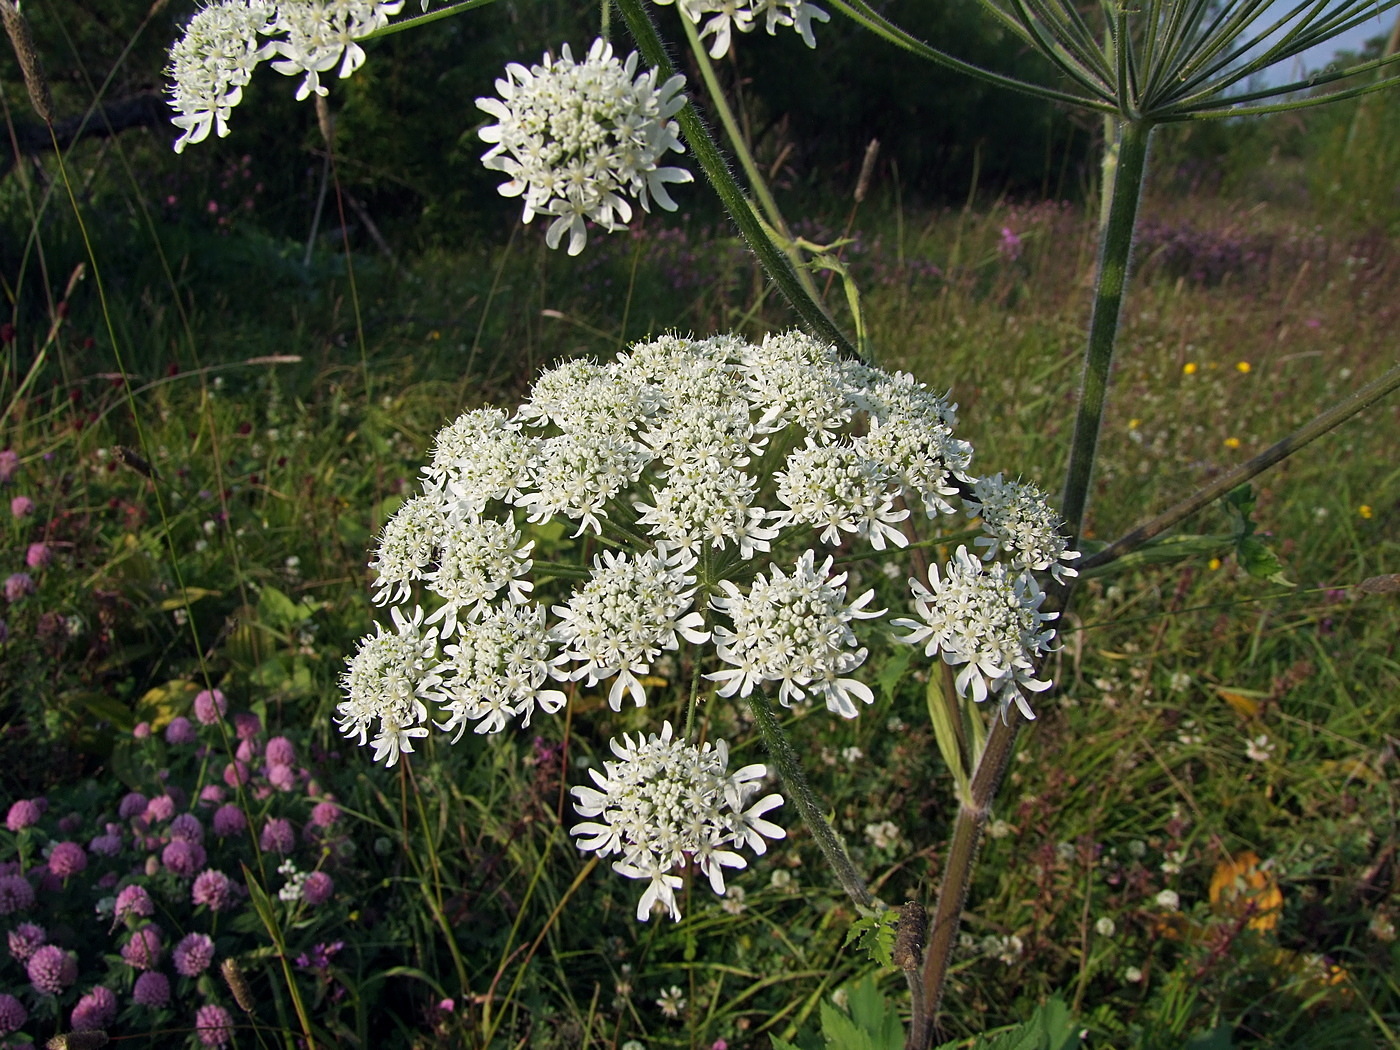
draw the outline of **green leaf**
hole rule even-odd
[[[898,1014],[884,995],[880,993],[875,975],[869,974],[859,980],[847,985],[850,1016],[856,1027],[871,1037],[873,1045],[879,1050],[902,1050],[904,1043],[903,1027]]]
[[[1232,1044],[1232,1031],[1228,1025],[1221,1025],[1209,1031],[1196,1035],[1187,1041],[1182,1050],[1231,1050]]]
[[[259,619],[266,625],[274,628],[286,630],[298,626],[311,618],[315,611],[314,604],[304,603],[298,604],[275,587],[264,586],[259,599],[258,607]]]
[[[821,1004],[821,1024],[823,1037],[828,1047],[840,1048],[840,1050],[884,1050],[874,1042],[872,1035],[862,1030],[846,1015],[824,1000]]]
[[[895,926],[898,916],[897,910],[889,909],[883,911],[874,911],[860,915],[848,928],[843,947],[854,944],[874,963],[883,967],[893,967],[892,950],[895,934]]]
[[[881,666],[877,675],[877,681],[886,705],[894,701],[894,690],[907,671],[914,654],[914,647],[910,645],[897,645],[892,648]]]
[[[936,1050],[1068,1050],[1079,1043],[1079,1035],[1066,1004],[1056,996],[1038,1007],[1030,1019],[1022,1024],[992,1035],[981,1035],[969,1048],[961,1040],[943,1044]]]
[[[775,1035],[770,1035],[772,1046],[772,1050],[802,1050],[795,1044],[787,1041]]]
[[[1276,554],[1261,540],[1253,536],[1248,536],[1241,539],[1236,548],[1236,557],[1240,564],[1251,576],[1267,580],[1283,586],[1296,586],[1285,575],[1282,563]]]
[[[926,703],[939,751],[953,776],[961,796],[966,794],[969,783],[969,775],[964,760],[960,738],[953,720],[955,713],[961,713],[960,699],[955,696],[949,704],[942,687],[944,679],[941,665],[936,662],[929,669],[926,691]]]

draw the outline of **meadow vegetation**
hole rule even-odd
[[[390,516],[413,491],[437,430],[463,411],[520,397],[542,367],[664,334],[733,332],[755,338],[794,322],[736,235],[718,215],[688,203],[612,236],[596,233],[577,260],[545,248],[542,224],[511,230],[511,204],[476,200],[478,220],[446,239],[431,210],[383,224],[390,257],[331,186],[323,223],[334,234],[305,244],[274,185],[309,206],[322,160],[302,154],[303,173],[267,168],[235,137],[183,175],[161,157],[168,130],[79,144],[62,173],[50,155],[0,180],[0,989],[28,1014],[10,1047],[87,1026],[73,1012],[135,1045],[768,1048],[771,1036],[819,1047],[820,1016],[870,994],[870,976],[892,1001],[903,989],[895,970],[877,967],[846,935],[856,917],[807,831],[785,814],[788,839],[730,881],[722,898],[702,887],[681,902],[684,918],[637,923],[635,888],[581,855],[566,792],[606,757],[607,739],[684,721],[679,668],[659,663],[649,708],[611,711],[604,686],[575,686],[565,714],[486,740],[428,738],[392,770],[335,730],[344,659],[374,622],[369,551]],[[1179,530],[1190,537],[1087,574],[1049,666],[1056,688],[1042,696],[994,806],[944,1004],[943,1038],[957,1040],[1023,1020],[1057,994],[1093,1047],[1400,1046],[1400,407],[1392,397],[1260,478],[1248,505],[1215,503]],[[1085,541],[1109,541],[1307,421],[1393,364],[1400,274],[1394,178],[1347,144],[1346,128],[1389,125],[1400,105],[1385,96],[1207,141],[1182,135],[1161,143],[1136,250]],[[816,166],[796,173],[796,232],[821,244],[840,238],[885,369],[905,369],[957,402],[978,473],[1003,471],[1053,489],[1064,472],[1096,251],[1097,210],[1090,164],[1034,171],[1012,194],[988,183],[943,193],[901,185],[896,167],[854,208],[847,175]],[[872,891],[887,903],[930,898],[957,803],[929,722],[926,672],[907,646],[872,651],[875,706],[839,721],[820,712],[782,709],[785,727]],[[764,759],[739,705],[711,700],[706,726],[732,740],[741,763]],[[901,604],[906,565],[851,567],[853,589]],[[1235,554],[1244,528],[1267,538],[1287,581],[1258,579]],[[1263,160],[1296,159],[1289,178],[1259,179]],[[1037,194],[1051,170],[1060,196]]]

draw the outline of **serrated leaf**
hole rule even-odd
[[[1275,553],[1259,538],[1251,535],[1240,538],[1236,548],[1236,557],[1243,568],[1253,577],[1267,580],[1283,586],[1295,586],[1285,577],[1282,563]]]
[[[860,915],[848,928],[843,947],[854,944],[874,963],[883,967],[893,967],[892,952],[895,934],[895,923],[899,913],[895,910],[889,909],[882,912],[874,912]]]
[[[284,593],[274,587],[265,586],[260,594],[258,609],[259,618],[262,623],[275,628],[286,629],[297,626],[307,618],[307,612],[303,607],[294,602]]]
[[[880,991],[874,975],[869,975],[847,985],[849,1010],[851,1018],[857,1028],[868,1034],[877,1050],[902,1050],[904,1043],[903,1027],[897,1012],[891,1008],[890,1003]]]
[[[789,1042],[775,1035],[770,1035],[772,1050],[801,1050],[796,1044]]]
[[[824,1000],[820,1007],[822,1034],[827,1046],[844,1050],[884,1050],[875,1044],[871,1035],[858,1028],[852,1019]]]

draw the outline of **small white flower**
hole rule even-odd
[[[1001,818],[996,818],[989,823],[987,827],[987,833],[990,838],[995,839],[1001,839],[1006,837],[1013,833],[1015,829],[1005,820]]]
[[[898,640],[911,644],[926,643],[925,655],[941,654],[948,665],[965,665],[954,680],[958,693],[966,697],[970,688],[973,700],[980,703],[991,693],[999,694],[1003,718],[1013,702],[1027,719],[1035,719],[1022,690],[1037,692],[1050,688],[1050,683],[1033,677],[1035,657],[1050,651],[1055,631],[1041,627],[1059,614],[1039,611],[1045,596],[1027,571],[1012,577],[1003,563],[985,565],[960,546],[942,576],[936,565],[930,566],[930,589],[914,578],[909,580],[922,622],[907,618],[895,619],[892,625],[910,628],[912,632]]]
[[[674,1019],[679,1017],[685,1008],[687,1001],[683,994],[682,989],[673,985],[670,989],[663,991],[661,995],[656,1001],[658,1006],[665,1017]]]
[[[1001,473],[992,477],[980,478],[973,484],[973,497],[964,501],[968,515],[980,517],[985,536],[974,540],[974,546],[984,547],[983,560],[992,560],[1002,549],[1010,554],[1012,569],[1048,570],[1057,582],[1064,583],[1067,577],[1077,576],[1077,572],[1064,563],[1079,558],[1079,552],[1066,549],[1069,545],[1059,531],[1065,522],[1051,508],[1045,493],[1033,484],[1004,481]]]
[[[747,908],[745,901],[746,894],[744,888],[736,884],[729,884],[726,888],[724,898],[720,906],[723,911],[731,915],[739,915],[745,912]]]
[[[1143,979],[1143,973],[1141,969],[1135,966],[1129,966],[1124,970],[1123,979],[1128,983],[1140,983]]]
[[[436,631],[422,631],[423,609],[414,606],[410,620],[396,607],[390,611],[396,630],[387,634],[382,623],[376,625],[378,634],[364,638],[341,680],[347,698],[337,706],[337,721],[343,734],[356,737],[363,746],[371,721],[378,720],[380,730],[373,741],[375,762],[386,758],[388,767],[396,764],[400,752],[413,752],[412,740],[426,735],[427,708],[423,700],[423,690],[430,685],[428,667],[436,652]]]
[[[783,803],[776,793],[753,802],[767,768],[755,764],[728,774],[728,748],[723,740],[697,747],[672,739],[672,724],[664,722],[662,734],[610,742],[618,761],[604,761],[604,772],[588,771],[597,787],[575,786],[572,791],[576,813],[588,819],[570,829],[581,850],[597,852],[599,856],[621,855],[612,868],[625,877],[648,880],[636,912],[639,921],[647,921],[654,906],[664,908],[676,921],[681,918],[675,894],[684,882],[673,870],[693,860],[719,896],[725,894],[723,868],[747,868],[747,860],[735,851],[746,846],[759,855],[767,849],[765,840],[785,837],[784,830],[765,819],[764,814]]]
[[[823,23],[829,21],[829,14],[809,0],[656,0],[662,4],[676,3],[683,15],[695,25],[702,25],[699,36],[710,39],[709,53],[711,58],[722,58],[730,49],[733,32],[747,33],[753,31],[761,17],[769,34],[774,35],[778,27],[793,27],[809,48],[814,48],[816,43],[811,24],[814,20]]]
[[[711,596],[711,607],[728,617],[733,627],[717,625],[713,632],[717,655],[734,669],[711,672],[705,677],[720,683],[719,696],[748,696],[761,681],[780,682],[778,700],[787,707],[810,691],[824,696],[829,710],[851,719],[857,714],[854,698],[869,704],[875,699],[869,687],[854,679],[840,677],[864,663],[866,648],[855,649],[858,640],[848,624],[855,619],[879,617],[885,610],[868,611],[864,608],[875,596],[872,588],[847,605],[845,601],[845,573],[830,576],[833,560],[829,555],[819,567],[814,564],[815,552],[809,549],[800,557],[790,577],[774,564],[768,577],[757,575],[746,596],[730,580],[719,581],[724,596]]]
[[[900,828],[891,821],[886,820],[878,823],[867,824],[864,829],[864,833],[868,841],[877,849],[891,849],[899,845],[900,839]]]
[[[676,210],[666,184],[692,182],[690,173],[680,168],[659,166],[666,151],[685,152],[674,116],[684,105],[683,78],[677,75],[658,87],[656,70],[637,73],[638,57],[634,52],[622,63],[615,58],[610,44],[598,38],[582,62],[575,62],[567,43],[556,58],[546,53],[541,63],[528,68],[512,62],[495,85],[501,98],[477,98],[476,105],[497,120],[479,131],[480,138],[493,145],[483,157],[486,167],[509,175],[499,193],[524,198],[523,222],[529,223],[536,214],[554,216],[545,240],[552,249],[569,233],[569,255],[578,255],[586,244],[586,219],[612,231],[625,228],[633,213],[628,197],[648,211],[652,200],[665,210]]]
[[[1259,734],[1246,740],[1246,756],[1256,762],[1266,762],[1273,758],[1277,745],[1265,734]]]
[[[1176,891],[1169,889],[1165,889],[1156,894],[1155,901],[1158,906],[1167,911],[1175,911],[1179,910],[1180,904],[1180,899],[1179,895]]]
[[[269,0],[225,0],[200,9],[187,24],[181,38],[172,45],[167,73],[172,82],[170,104],[178,112],[172,121],[183,132],[173,146],[178,154],[189,144],[202,142],[212,130],[221,138],[229,133],[227,122],[231,109],[241,101],[243,87],[249,83],[254,68],[275,51],[272,43],[259,44],[259,35],[268,32],[277,7]]]
[[[1116,932],[1116,924],[1112,918],[1105,916],[1098,919],[1095,924],[1095,932],[1100,936],[1107,938],[1113,937]]]

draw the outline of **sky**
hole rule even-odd
[[[1366,40],[1379,36],[1387,36],[1400,12],[1400,8],[1394,8],[1379,17],[1374,17],[1322,46],[1305,52],[1275,71],[1269,79],[1275,83],[1302,78],[1308,72],[1325,68],[1339,50],[1360,50]],[[1278,0],[1271,12],[1276,17],[1296,6],[1296,0]]]

